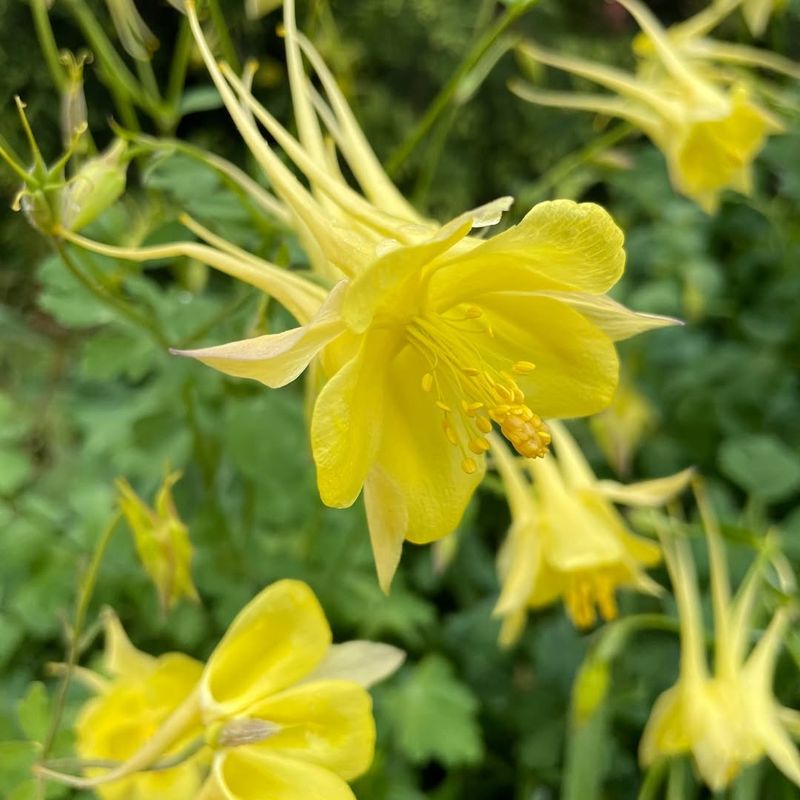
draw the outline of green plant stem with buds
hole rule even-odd
[[[454,101],[457,93],[467,75],[474,70],[494,44],[514,22],[537,4],[540,0],[522,0],[510,5],[497,21],[477,42],[462,61],[449,80],[434,99],[420,121],[402,143],[389,158],[386,168],[389,175],[394,177],[410,155],[419,145],[442,114]]]
[[[96,546],[90,563],[81,583],[72,624],[69,630],[65,671],[56,696],[53,716],[42,749],[41,756],[42,760],[46,759],[53,746],[63,714],[68,690],[72,675],[80,656],[80,643],[89,605],[93,595],[102,561],[115,529],[121,518],[121,512],[117,511],[112,517],[102,532]]]

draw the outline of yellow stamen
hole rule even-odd
[[[512,367],[513,372],[519,375],[524,375],[528,374],[534,370],[536,366],[533,362],[527,361],[517,361]]]
[[[431,391],[434,381],[432,373],[425,373],[422,377],[421,384],[423,391],[427,393]]]
[[[477,469],[477,465],[475,461],[471,458],[465,458],[462,462],[462,468],[466,473],[471,475],[475,473]]]

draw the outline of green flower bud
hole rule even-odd
[[[73,231],[78,231],[90,223],[106,210],[118,199],[125,189],[127,164],[126,143],[118,139],[108,147],[104,153],[86,162],[60,192],[59,201],[59,222],[63,228]]]

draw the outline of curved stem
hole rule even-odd
[[[53,81],[60,93],[66,91],[68,87],[68,81],[60,61],[58,48],[47,11],[46,0],[31,0],[31,9],[37,36],[43,54]]]

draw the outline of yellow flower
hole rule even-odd
[[[109,610],[104,618],[106,644],[102,675],[83,670],[79,673],[83,681],[98,694],[82,708],[75,726],[77,751],[80,758],[89,760],[100,759],[123,762],[144,745],[194,690],[201,676],[203,667],[201,663],[180,653],[169,653],[156,658],[139,651],[129,641],[117,617]],[[194,800],[202,784],[205,770],[203,756],[199,754],[170,769],[137,774],[96,789],[103,800]],[[167,757],[177,754],[194,738],[203,734],[198,716],[195,724],[164,753]],[[87,770],[88,774],[99,774],[98,770]]]
[[[454,529],[483,473],[488,433],[495,424],[523,456],[536,457],[545,453],[550,438],[541,418],[578,416],[596,412],[608,404],[616,386],[618,364],[613,342],[675,321],[629,311],[604,295],[622,275],[625,258],[622,232],[599,205],[557,201],[536,205],[517,226],[486,240],[469,234],[498,222],[512,200],[504,197],[440,225],[420,217],[390,182],[358,126],[332,75],[310,43],[296,30],[293,1],[284,3],[287,60],[299,141],[253,98],[248,83],[212,57],[191,3],[186,6],[197,43],[229,113],[279,198],[268,202],[297,230],[319,277],[333,287],[329,290],[241,251],[190,220],[185,223],[209,245],[172,245],[138,249],[108,247],[68,233],[65,238],[94,251],[138,260],[189,254],[273,294],[302,324],[290,331],[183,353],[226,373],[279,387],[295,379],[315,359],[326,381],[314,404],[310,434],[321,499],[331,507],[348,507],[363,490],[380,583],[388,589],[406,539],[423,544],[444,537]],[[322,129],[337,146],[364,193],[355,191],[343,178],[331,148],[326,145]],[[306,177],[309,189],[291,172],[260,133],[259,122]],[[303,67],[305,56],[326,96],[313,90]]]
[[[187,527],[178,516],[172,497],[172,487],[181,476],[181,472],[172,472],[166,476],[156,498],[155,508],[151,509],[138,497],[126,480],[120,479],[116,483],[119,494],[119,505],[133,533],[135,544],[141,563],[156,587],[162,608],[168,611],[182,596],[196,601],[199,597],[192,581],[190,569],[192,550]]]
[[[615,594],[618,586],[654,594],[660,589],[643,571],[660,560],[660,549],[656,543],[632,534],[611,501],[628,505],[655,506],[664,503],[684,488],[691,476],[690,469],[665,478],[627,485],[597,480],[575,442],[560,423],[550,422],[556,454],[525,463],[533,478],[532,486],[526,479],[520,464],[496,436],[492,440],[492,453],[506,489],[512,518],[507,538],[498,556],[498,569],[503,588],[493,613],[504,618],[499,641],[505,646],[513,644],[522,632],[529,610],[546,606],[562,598],[571,619],[580,628],[595,624],[598,608],[602,617],[609,621],[617,616]]]
[[[266,588],[240,612],[204,666],[176,653],[154,659],[135,650],[119,630],[113,636],[108,671],[125,674],[118,684],[100,685],[101,697],[88,703],[77,726],[80,756],[127,761],[96,777],[76,778],[44,769],[41,774],[78,788],[98,789],[109,800],[262,800],[355,800],[347,783],[365,772],[373,760],[375,729],[368,688],[394,672],[405,658],[401,650],[387,645],[359,640],[333,646],[330,627],[312,590],[302,582],[284,579]],[[161,764],[190,744],[201,749],[187,761],[162,771]]]
[[[754,564],[735,598],[731,600],[727,563],[723,543],[714,519],[701,502],[711,569],[711,589],[714,613],[714,671],[709,671],[705,650],[702,612],[691,551],[685,539],[666,539],[663,543],[664,555],[673,585],[680,619],[681,656],[679,681],[659,697],[654,706],[640,744],[640,760],[645,767],[660,757],[691,753],[703,779],[715,793],[727,787],[744,766],[757,762],[766,754],[792,782],[800,785],[800,755],[787,730],[797,731],[797,712],[781,706],[773,695],[772,686],[776,659],[789,618],[789,610],[784,607],[776,612],[769,625],[748,655],[753,607],[761,577],[761,564]]]
[[[725,71],[725,65],[763,67],[794,76],[800,68],[779,56],[752,48],[718,42],[703,36],[737,5],[723,2],[666,31],[640,0],[618,0],[637,20],[644,33],[633,44],[640,61],[636,76],[603,64],[549,52],[530,42],[519,50],[527,57],[593,81],[619,95],[545,92],[518,82],[511,87],[520,97],[543,105],[583,109],[626,120],[644,132],[665,155],[671,180],[676,189],[711,214],[718,208],[720,193],[727,187],[749,195],[752,187],[752,164],[768,136],[783,131],[782,123],[754,100],[747,75]]]
[[[368,687],[394,671],[402,661],[402,652],[388,646],[361,641],[331,647],[331,632],[323,612],[311,590],[301,582],[285,580],[268,587],[239,614],[209,660],[200,684],[199,703],[215,754],[211,774],[202,797],[232,800],[354,800],[347,783],[367,771],[373,757],[375,733]]]

